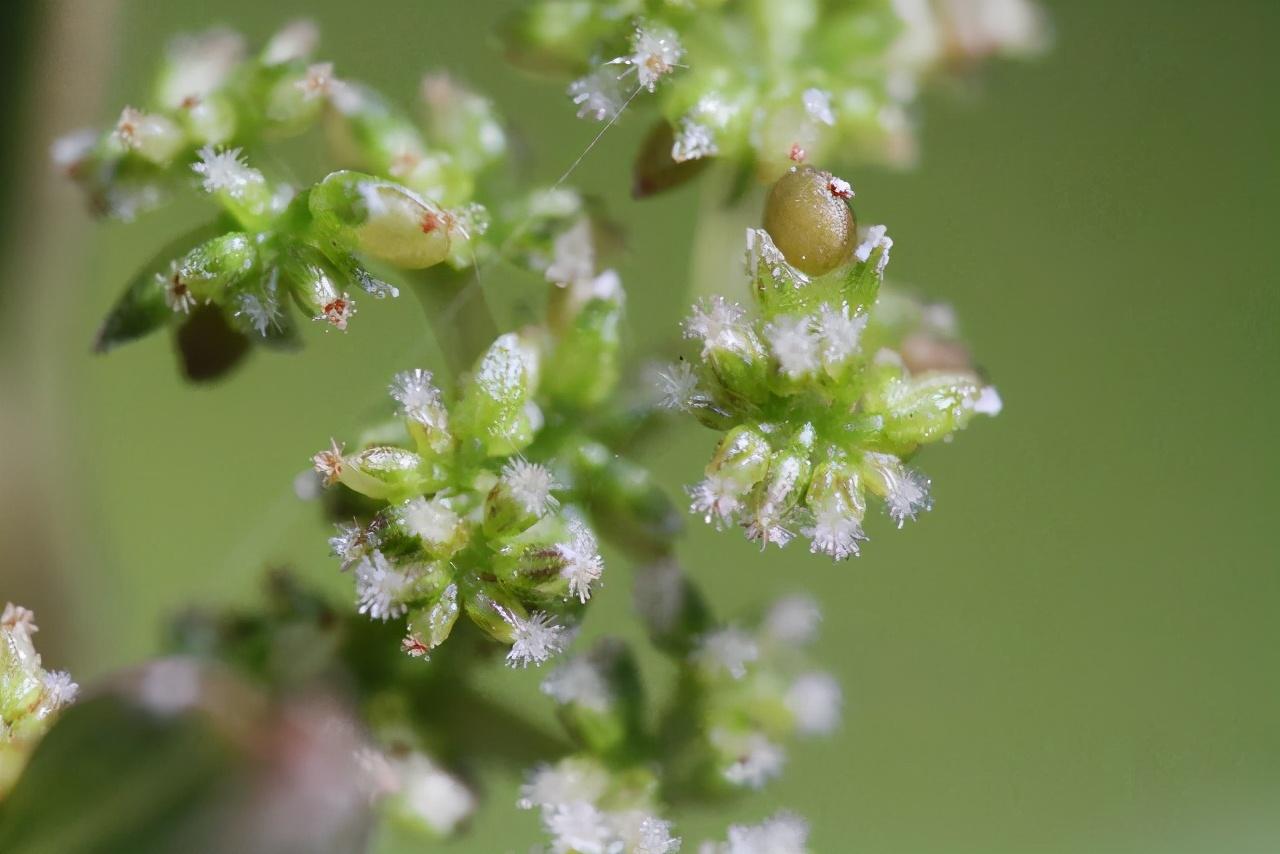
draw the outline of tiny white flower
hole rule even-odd
[[[457,829],[458,825],[471,815],[477,807],[477,799],[474,793],[456,777],[442,769],[423,754],[415,751],[402,759],[394,760],[392,764],[399,779],[398,794],[407,809],[440,835],[448,835]]]
[[[621,110],[627,101],[617,74],[607,67],[602,67],[572,82],[567,89],[567,93],[578,108],[577,114],[579,118],[603,121],[614,118]]]
[[[317,453],[312,458],[314,470],[323,477],[325,486],[331,486],[339,480],[344,469],[345,461],[343,454],[343,448],[332,438],[330,448]]]
[[[74,175],[98,144],[98,134],[94,129],[85,128],[61,136],[54,140],[50,148],[50,156],[54,165],[65,174]]]
[[[518,458],[512,458],[503,467],[501,477],[511,494],[527,513],[540,517],[559,506],[559,502],[552,494],[553,490],[564,488],[545,466]]]
[[[157,283],[163,290],[165,302],[169,309],[177,313],[189,314],[198,302],[183,279],[177,262],[171,262],[168,273],[157,273],[155,277]]]
[[[540,765],[530,773],[521,788],[517,806],[522,809],[543,808],[574,802],[584,802],[593,803],[603,796],[611,781],[609,772],[594,760],[585,758],[571,758],[562,760],[555,765]]]
[[[678,163],[716,155],[719,151],[714,132],[710,127],[685,115],[680,121],[678,132],[675,136],[671,153],[672,160]]]
[[[613,850],[614,834],[607,815],[590,803],[577,801],[554,806],[546,811],[543,818],[546,830],[553,838],[553,851],[559,854],[570,852],[577,854],[608,854]]]
[[[244,318],[249,325],[261,336],[266,337],[269,329],[279,322],[281,315],[278,303],[274,298],[265,294],[242,293],[238,296],[235,316]]]
[[[794,533],[780,521],[766,514],[762,513],[748,520],[744,526],[746,538],[750,541],[760,543],[763,551],[771,542],[780,548],[785,547],[794,537]]]
[[[764,327],[764,334],[781,369],[789,378],[798,379],[815,372],[820,365],[819,354],[822,342],[813,329],[813,319],[807,316],[785,316],[774,319]]]
[[[501,614],[513,630],[513,645],[507,656],[508,667],[527,667],[530,663],[540,664],[563,651],[570,638],[567,630],[554,622],[554,618],[545,612],[535,611],[526,618],[504,609]]]
[[[311,64],[306,70],[304,77],[295,84],[301,92],[304,100],[309,101],[330,96],[340,83],[333,75],[333,64],[328,62]]]
[[[831,94],[824,90],[816,88],[808,88],[802,94],[802,99],[806,112],[814,119],[826,125],[835,125],[835,119],[831,105]]]
[[[766,634],[773,639],[786,643],[799,645],[808,644],[816,638],[818,627],[821,620],[821,610],[816,600],[802,593],[784,597],[773,604],[766,615],[763,628]]]
[[[628,854],[674,854],[681,848],[681,839],[671,833],[672,823],[647,814],[640,821],[633,839],[629,840],[631,845]]]
[[[876,265],[876,272],[882,275],[890,259],[890,254],[894,241],[887,234],[887,228],[883,225],[871,225],[862,230],[861,241],[854,251],[854,256],[859,262],[866,263],[876,249],[881,249],[881,254]]]
[[[313,53],[319,44],[320,32],[318,25],[310,19],[298,19],[288,23],[273,35],[262,53],[262,61],[264,65],[273,66],[307,58]]]
[[[193,164],[191,168],[197,174],[201,176],[203,189],[208,193],[223,192],[234,198],[241,197],[249,187],[263,184],[265,179],[261,172],[249,166],[243,161],[241,149],[237,148],[217,150],[211,145],[205,145],[198,151],[199,161]]]
[[[380,621],[403,616],[407,611],[407,606],[402,599],[412,588],[412,578],[405,572],[397,568],[378,550],[374,550],[356,565],[355,574],[358,612]]]
[[[640,86],[652,92],[661,78],[670,73],[677,65],[683,54],[683,49],[676,33],[667,27],[650,27],[639,23],[634,31],[630,55],[611,60],[609,64],[624,64],[635,70]]]
[[[122,110],[112,133],[112,138],[122,147],[126,149],[135,149],[140,146],[149,117],[141,111],[131,106],[126,106]]]
[[[839,309],[825,304],[819,313],[817,321],[817,334],[821,343],[823,361],[829,366],[839,365],[858,352],[861,336],[868,323],[869,315],[865,314],[850,315],[848,305],[842,304]]]
[[[569,523],[569,542],[559,543],[555,547],[564,564],[559,574],[568,581],[570,596],[577,596],[583,604],[591,597],[591,584],[599,579],[603,571],[603,559],[598,550],[598,543],[592,531],[582,521],[574,520]]]
[[[740,305],[726,300],[718,295],[695,305],[690,316],[684,323],[684,337],[692,339],[700,339],[703,343],[702,354],[704,358],[717,349],[738,349],[746,343],[749,329],[745,319],[745,311]]]
[[[712,632],[702,637],[697,648],[692,654],[693,660],[713,672],[723,671],[735,679],[740,679],[746,675],[748,665],[753,663],[759,658],[759,648],[754,637],[737,627],[726,627]]]
[[[367,555],[372,547],[376,544],[368,529],[361,525],[353,523],[336,525],[337,534],[328,540],[332,555],[340,559],[342,571],[348,570]]]
[[[656,376],[660,396],[658,403],[663,408],[688,412],[699,398],[698,389],[698,380],[693,367],[688,361],[681,360],[657,371]]]
[[[29,637],[30,635],[39,631],[33,611],[8,601],[0,615],[0,628]]]
[[[441,393],[433,382],[432,372],[422,369],[396,373],[389,388],[391,396],[400,404],[402,415],[429,427],[440,429],[447,427],[447,414],[441,402]]]
[[[742,487],[736,482],[719,474],[712,474],[707,476],[699,483],[688,489],[691,499],[691,511],[702,516],[707,524],[720,524],[730,522],[741,507]]]
[[[837,681],[829,674],[817,672],[803,674],[796,678],[785,694],[785,704],[795,720],[798,731],[804,734],[826,734],[832,732],[839,723],[842,701],[842,691]]]
[[[784,811],[779,813],[757,825],[733,825],[728,829],[727,845],[703,846],[701,854],[808,854],[807,846],[809,831],[808,824],[800,817]]]
[[[987,386],[982,388],[978,398],[973,405],[973,410],[978,413],[994,417],[1002,411],[1002,399],[994,386]]]
[[[65,671],[50,671],[45,673],[43,680],[43,701],[50,708],[59,709],[74,702],[79,692],[79,686],[71,678],[69,673]]]
[[[815,553],[824,553],[837,560],[842,560],[852,556],[856,556],[860,553],[859,541],[867,539],[861,526],[861,519],[847,509],[836,504],[815,508],[813,525],[802,529],[801,533],[811,540],[810,552]]]
[[[576,704],[598,712],[606,712],[613,703],[612,691],[600,668],[589,655],[577,655],[557,666],[541,685],[541,691],[561,704]]]
[[[398,509],[398,518],[407,531],[420,539],[424,546],[434,549],[439,549],[450,545],[458,535],[461,522],[459,515],[451,508],[447,499],[437,496],[430,499],[420,496],[406,502]]]
[[[765,783],[781,774],[786,758],[784,749],[759,733],[751,733],[745,736],[720,730],[712,730],[711,738],[719,750],[730,753],[737,758],[721,771],[724,778],[735,785],[756,789],[762,788]]]
[[[931,509],[932,501],[929,492],[930,480],[918,472],[903,465],[896,456],[869,451],[866,457],[879,482],[872,485],[878,487],[890,516],[901,529],[907,519],[914,520],[919,513]]]
[[[582,281],[591,280],[595,274],[595,250],[590,221],[585,217],[578,220],[574,225],[557,236],[553,245],[553,262],[546,268],[545,276],[547,281],[563,286]]]

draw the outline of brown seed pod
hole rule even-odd
[[[857,227],[854,212],[846,200],[853,194],[847,183],[827,172],[807,167],[797,167],[784,174],[774,185],[766,201],[764,212],[764,227],[789,263],[805,274],[817,276],[827,273],[846,263],[857,244]]]

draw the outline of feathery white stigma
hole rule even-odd
[[[526,512],[539,518],[559,506],[559,502],[552,494],[553,490],[563,488],[545,466],[518,458],[511,458],[502,469],[502,479],[512,495]]]
[[[390,396],[399,403],[403,416],[427,426],[442,429],[447,426],[447,415],[441,404],[441,393],[433,383],[433,376],[431,372],[423,369],[414,369],[397,373],[389,387]]]
[[[69,673],[65,671],[50,671],[44,674],[43,683],[43,702],[52,709],[59,709],[74,702],[79,692],[79,685],[72,680]]]
[[[817,332],[822,348],[822,359],[827,366],[834,366],[841,364],[858,352],[861,336],[868,324],[869,314],[858,314],[851,316],[848,305],[843,304],[837,309],[829,305],[823,305],[817,319]]]
[[[728,831],[727,844],[704,845],[699,854],[809,854],[807,848],[809,829],[807,822],[797,815],[783,811],[757,825],[731,825]]]
[[[341,569],[345,571],[365,557],[375,543],[366,528],[353,522],[352,524],[340,524],[336,526],[337,532],[335,536],[329,538],[328,542],[332,554],[341,560]]]
[[[819,366],[819,352],[822,342],[812,328],[812,319],[806,316],[794,317],[779,317],[765,326],[764,334],[781,369],[790,378],[797,379],[813,373]]]
[[[540,765],[531,772],[521,789],[517,805],[520,809],[544,808],[574,802],[595,802],[603,795],[611,782],[609,772],[594,760],[583,758],[570,758],[562,760],[555,765]]]
[[[728,627],[711,632],[703,637],[693,655],[695,661],[714,672],[723,671],[735,679],[741,679],[746,673],[748,665],[756,661],[759,656],[759,648],[754,638],[743,630],[733,627]]]
[[[636,27],[633,35],[630,55],[611,60],[609,64],[624,64],[635,70],[639,84],[652,93],[660,79],[672,71],[683,55],[683,49],[675,32],[665,27],[648,27],[642,24]]]
[[[681,838],[671,835],[672,823],[650,815],[645,815],[641,819],[630,842],[630,854],[674,854],[680,850]]]
[[[240,148],[217,150],[212,145],[205,145],[197,152],[200,160],[192,165],[192,170],[202,178],[201,184],[204,190],[209,193],[224,192],[234,198],[242,195],[248,187],[264,183],[265,179],[261,172],[247,165],[242,159],[242,153]]]
[[[747,342],[748,327],[745,321],[745,311],[740,305],[728,301],[718,295],[695,305],[690,316],[684,323],[684,337],[692,339],[700,339],[703,343],[702,354],[704,358],[717,349],[736,349]]]
[[[546,831],[554,838],[553,850],[557,852],[575,852],[579,854],[610,854],[613,850],[614,835],[607,815],[588,802],[576,801],[551,807],[544,812],[543,820]]]
[[[824,553],[837,560],[842,560],[859,554],[859,541],[866,539],[859,519],[844,508],[834,504],[815,509],[813,525],[802,529],[801,533],[811,540],[810,553]]]
[[[576,113],[579,118],[603,121],[613,118],[619,113],[626,101],[618,76],[609,67],[602,67],[581,78],[573,81],[567,89],[567,93],[578,108]]]
[[[592,531],[583,523],[577,520],[569,522],[570,540],[566,543],[557,544],[555,548],[565,563],[559,574],[568,581],[570,596],[577,596],[580,602],[584,603],[591,597],[591,584],[600,578],[603,570],[603,559],[599,553],[597,541]]]
[[[656,377],[659,393],[658,405],[663,408],[681,411],[690,411],[698,397],[698,380],[692,365],[683,359],[656,371]]]
[[[718,474],[711,474],[688,490],[691,498],[691,511],[702,516],[705,523],[710,524],[714,521],[717,525],[731,521],[741,506],[742,489],[735,481]]]
[[[563,651],[569,640],[569,634],[565,628],[555,623],[553,616],[537,610],[525,618],[511,611],[503,610],[502,615],[513,631],[513,645],[507,656],[508,667],[525,667],[531,663],[540,664]]]
[[[838,682],[829,674],[818,672],[804,673],[796,678],[785,694],[785,705],[792,715],[799,733],[812,735],[829,734],[839,723],[843,696]]]
[[[279,322],[281,315],[278,302],[273,296],[248,293],[241,293],[237,301],[238,305],[235,315],[242,318],[261,336],[266,337],[270,328]]]
[[[452,510],[445,499],[438,497],[429,499],[420,496],[406,502],[399,510],[399,518],[405,529],[418,538],[426,547],[438,549],[449,545],[456,537],[461,520],[458,514]]]
[[[680,121],[679,130],[675,137],[671,153],[672,160],[678,163],[713,156],[719,152],[714,132],[710,127],[685,115]]]
[[[897,457],[888,454],[869,452],[866,457],[876,476],[870,484],[882,497],[891,518],[902,528],[907,519],[915,520],[919,513],[931,509],[932,501],[929,492],[930,481],[922,474],[903,465]]]
[[[412,580],[409,575],[393,566],[380,551],[374,550],[360,561],[355,570],[358,612],[380,621],[403,616],[408,608],[401,600],[412,588]]]

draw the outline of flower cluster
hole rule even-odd
[[[699,849],[699,854],[807,854],[809,829],[807,822],[795,814],[783,811],[756,825],[733,825],[729,827],[726,843],[704,843]]]
[[[38,631],[33,612],[8,602],[0,615],[0,798],[8,791],[25,764],[27,756],[51,725],[58,711],[75,701],[79,687],[65,671],[45,670],[31,636]]]
[[[912,110],[923,83],[938,68],[968,63],[990,55],[1022,56],[1037,53],[1046,41],[1046,25],[1034,0],[897,0],[881,3],[821,4],[813,0],[770,0],[748,4],[726,4],[709,0],[640,4],[626,0],[598,0],[574,4],[572,17],[559,0],[537,0],[509,20],[506,36],[509,57],[530,69],[580,75],[568,89],[580,117],[611,121],[640,90],[654,91],[657,83],[681,65],[688,68],[664,85],[661,108],[668,130],[667,165],[713,157],[754,164],[763,178],[773,179],[792,162],[850,155],[901,163],[915,157]]]
[[[880,291],[892,243],[882,225],[857,231],[845,198],[846,183],[805,167],[783,176],[766,206],[766,224],[776,220],[778,206],[792,210],[783,223],[747,232],[747,270],[757,313],[717,296],[696,307],[684,326],[686,336],[701,345],[698,361],[675,364],[662,376],[664,402],[724,434],[702,480],[690,489],[693,510],[711,524],[739,524],[753,542],[785,546],[798,532],[809,539],[811,550],[839,560],[859,554],[868,496],[879,498],[898,527],[930,507],[929,481],[906,463],[921,446],[950,438],[977,414],[995,415],[1001,407],[999,395],[975,371],[964,348],[953,341],[954,327],[948,312]]]
[[[421,86],[422,122],[413,120],[365,85],[336,77],[332,64],[313,62],[316,34],[313,25],[299,22],[283,29],[256,55],[249,55],[240,36],[223,30],[177,40],[159,71],[155,97],[144,109],[128,106],[111,129],[73,133],[53,145],[54,160],[85,190],[96,212],[128,220],[187,186],[216,203],[221,217],[166,246],[129,284],[98,332],[97,350],[106,351],[168,325],[178,325],[180,350],[187,357],[187,338],[228,340],[223,349],[243,353],[252,342],[293,348],[298,341],[291,305],[330,328],[345,332],[362,296],[398,296],[398,288],[373,274],[371,267],[402,271],[470,269],[502,247],[518,262],[541,269],[556,237],[582,214],[581,200],[569,190],[511,192],[501,180],[479,186],[506,158],[507,134],[491,103],[443,74],[427,74]],[[263,166],[265,143],[323,126],[334,161],[353,169],[332,172],[309,186],[296,186]],[[201,380],[198,367],[187,364],[188,375]]]
[[[699,686],[699,731],[704,733],[713,777],[735,788],[759,789],[782,772],[786,758],[785,743],[788,738],[828,735],[839,725],[843,693],[832,675],[810,668],[803,648],[816,638],[820,612],[816,602],[806,596],[796,595],[777,600],[753,630],[734,625],[718,627],[703,634],[689,657]]]
[[[657,780],[649,773],[635,769],[620,774],[590,756],[571,756],[551,765],[542,765],[532,771],[521,790],[519,808],[540,810],[544,828],[552,840],[551,851],[559,854],[672,854],[680,849],[681,839],[672,835],[672,825],[656,814]]]

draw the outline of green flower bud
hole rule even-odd
[[[559,505],[551,491],[562,487],[546,467],[514,457],[506,465],[486,497],[484,508],[484,531],[489,537],[499,539],[511,537],[526,530]]]
[[[730,402],[745,401],[748,405],[764,400],[768,394],[769,357],[742,307],[718,296],[697,306],[684,324],[685,337],[701,340],[702,344],[701,354],[719,397]]]
[[[555,402],[569,409],[585,410],[598,405],[613,391],[620,373],[620,326],[622,307],[618,300],[609,298],[595,298],[588,301],[569,325],[559,334],[543,375],[542,390]]]
[[[770,457],[767,477],[755,487],[746,514],[746,532],[748,539],[759,542],[763,548],[771,542],[783,547],[794,535],[786,524],[803,497],[813,471],[811,459],[815,432],[812,425],[806,424],[798,433],[796,440],[782,450],[776,452]]]
[[[542,691],[556,701],[562,722],[579,743],[593,755],[615,759],[624,759],[639,750],[644,742],[643,714],[644,700],[639,670],[632,654],[622,640],[605,638],[596,643],[588,653],[571,657],[557,666],[542,684]]]
[[[428,136],[432,142],[454,153],[460,167],[474,174],[499,159],[505,154],[507,147],[506,134],[491,101],[465,88],[446,73],[434,73],[424,77],[421,88],[422,98],[427,111]]]
[[[376,446],[348,456],[336,442],[331,442],[331,448],[313,455],[313,467],[324,478],[327,486],[339,481],[349,488],[370,498],[395,500],[421,494],[433,486],[421,473],[422,459],[414,452],[391,446]]]
[[[309,204],[317,229],[348,247],[397,266],[409,269],[426,268],[442,261],[448,256],[454,220],[453,215],[400,185],[359,173],[343,171],[331,174],[311,190]]]
[[[866,505],[858,468],[842,458],[820,463],[815,467],[805,499],[806,506],[813,515],[813,525],[802,532],[811,540],[810,552],[827,554],[838,561],[860,553],[859,542],[866,539],[862,526]]]
[[[458,587],[456,583],[449,583],[429,605],[411,610],[408,619],[408,633],[402,644],[403,651],[414,657],[423,657],[447,639],[451,632],[459,614]]]
[[[184,106],[179,116],[185,131],[191,140],[199,144],[222,145],[232,139],[236,133],[238,121],[235,104],[225,95],[216,93]]]
[[[848,261],[857,244],[857,229],[854,214],[846,200],[854,194],[847,183],[829,173],[806,167],[798,167],[783,175],[773,186],[764,208],[764,227],[788,262],[807,275],[817,276],[832,271]]]
[[[499,337],[482,356],[473,373],[469,377],[454,415],[454,430],[459,437],[479,442],[482,452],[488,456],[507,456],[517,452],[532,442],[534,431],[528,406],[531,388],[530,377],[536,370],[532,356],[513,332]]]
[[[316,320],[323,320],[340,331],[346,331],[349,320],[356,312],[355,303],[347,291],[341,289],[343,279],[328,259],[318,251],[302,244],[295,244],[284,254],[281,267],[285,283],[304,313]]]
[[[164,115],[143,112],[132,107],[125,106],[109,139],[120,153],[130,153],[148,162],[161,166],[167,166],[186,145],[186,139],[180,127]]]
[[[594,534],[581,519],[557,515],[547,517],[502,549],[493,562],[493,570],[504,586],[528,598],[562,600],[576,597],[583,604],[590,598],[593,584],[601,577],[604,563]]]
[[[181,300],[184,293],[189,293],[195,300],[221,302],[229,286],[244,278],[254,267],[257,261],[257,248],[250,235],[238,232],[232,232],[215,238],[195,248],[182,259],[175,273],[176,278],[170,282],[170,300]],[[186,288],[175,293],[171,291]]]
[[[891,378],[885,385],[868,393],[868,409],[884,414],[884,434],[896,447],[907,448],[936,441],[966,426],[973,416],[982,393],[982,386],[970,375],[936,373],[912,377]]]
[[[267,229],[278,212],[273,190],[261,172],[245,164],[239,148],[219,150],[207,144],[198,151],[198,161],[190,167],[201,179],[201,187],[211,195],[246,229],[257,230]]]
[[[766,475],[772,450],[767,439],[754,425],[740,425],[727,433],[706,469],[706,477],[689,491],[692,498],[691,511],[703,515],[705,522],[726,523],[732,521],[741,508],[744,498],[761,479]]]

